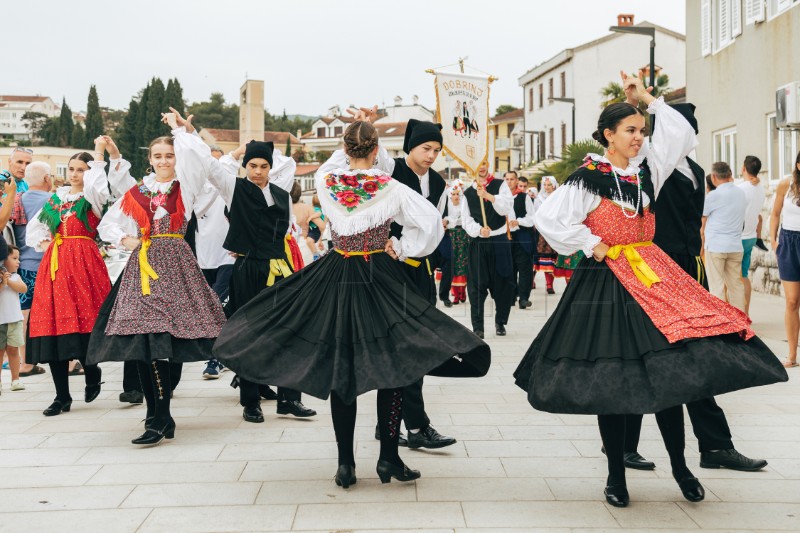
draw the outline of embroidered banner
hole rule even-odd
[[[489,152],[489,137],[488,133],[490,78],[459,73],[434,72],[437,103],[437,119],[443,127],[444,150],[456,160],[471,174],[475,174],[481,163],[488,160]]]

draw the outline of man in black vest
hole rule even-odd
[[[291,258],[286,255],[285,239],[291,220],[291,205],[288,191],[270,182],[270,175],[273,165],[273,142],[250,141],[219,161],[209,157],[209,180],[225,202],[230,225],[223,247],[237,256],[230,283],[229,298],[225,311],[230,316],[261,291],[293,273]],[[259,385],[238,377],[233,384],[238,382],[244,421],[259,423],[265,421],[260,406]],[[305,417],[317,415],[315,411],[307,408],[302,404],[300,392],[279,387],[277,413]],[[247,179],[238,179],[224,167],[228,159],[237,160],[242,157]],[[284,175],[284,181],[293,182],[293,170],[289,169],[292,176]]]
[[[700,257],[701,245],[700,231],[705,193],[705,172],[695,161],[688,157],[680,163],[661,188],[654,209],[656,217],[656,230],[653,242],[665,252],[692,277],[708,289],[704,266]],[[730,430],[724,412],[712,397],[686,404],[695,435],[698,440],[701,454],[700,466],[704,468],[726,468],[745,471],[757,471],[767,466],[767,461],[751,459],[739,453],[734,447]],[[655,469],[655,463],[645,460],[637,451],[642,423],[642,415],[627,415],[626,422],[625,462],[627,467],[644,470]],[[698,133],[698,127],[694,112],[695,106],[691,104],[675,104],[674,108],[680,112]],[[634,106],[639,103],[628,99]]]
[[[525,191],[519,189],[519,181],[516,172],[512,170],[505,173],[504,179],[514,198],[513,207],[515,220],[510,219],[508,223],[512,238],[512,254],[514,265],[514,281],[516,285],[516,295],[519,300],[519,309],[525,309],[532,306],[530,299],[533,277],[533,265],[532,261],[533,245],[534,210],[532,201]]]
[[[474,239],[469,243],[468,256],[467,292],[471,307],[471,317],[473,330],[480,338],[484,338],[484,305],[488,291],[495,302],[495,320],[496,334],[503,337],[506,333],[505,327],[514,298],[513,262],[509,229],[507,223],[507,217],[514,218],[513,197],[510,190],[504,181],[489,175],[488,165],[485,161],[479,168],[476,181],[463,192],[465,200],[462,204],[462,216],[465,232]]]

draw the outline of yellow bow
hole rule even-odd
[[[269,263],[270,270],[266,286],[269,287],[273,285],[276,277],[281,276],[285,278],[291,275],[292,271],[289,267],[284,259],[271,259]]]
[[[55,281],[56,273],[59,268],[59,263],[58,259],[59,253],[59,246],[63,243],[63,239],[81,239],[94,240],[87,236],[63,236],[59,233],[56,233],[53,239],[52,246],[53,244],[50,263],[50,269],[51,281]]]
[[[156,280],[160,278],[151,266],[148,260],[147,253],[153,238],[183,238],[183,235],[179,234],[156,234],[158,235],[153,235],[149,238],[143,237],[141,241],[141,245],[139,253],[139,262],[142,290],[142,294],[146,296],[151,294],[150,284],[150,280]]]
[[[654,243],[650,241],[628,244],[612,246],[607,253],[607,257],[613,260],[618,259],[620,253],[624,253],[625,257],[630,265],[637,278],[649,289],[653,284],[661,281],[657,275],[645,262],[636,249],[638,247],[650,246]]]

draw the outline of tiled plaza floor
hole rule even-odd
[[[513,310],[507,338],[497,338],[491,330],[486,336],[493,349],[493,365],[488,376],[474,380],[426,379],[425,396],[429,414],[439,432],[459,438],[456,445],[437,451],[400,451],[405,462],[423,473],[418,482],[381,485],[374,470],[379,445],[374,439],[375,393],[362,396],[356,429],[358,484],[346,491],[335,486],[336,447],[327,403],[308,397],[304,401],[320,415],[306,420],[275,416],[274,404],[264,402],[266,424],[243,423],[237,393],[229,387],[230,372],[217,381],[201,380],[202,363],[187,365],[172,405],[177,424],[176,438],[151,449],[134,449],[129,440],[141,433],[144,407],[119,404],[122,372],[121,364],[104,364],[104,391],[92,405],[75,400],[71,412],[47,419],[40,413],[55,397],[49,374],[24,379],[27,390],[11,393],[9,372],[3,371],[0,410],[0,531],[109,532],[379,531],[482,532],[695,531],[800,530],[800,369],[790,369],[790,382],[718,397],[728,417],[737,447],[743,454],[769,459],[768,469],[755,473],[700,469],[696,441],[687,425],[687,458],[706,489],[706,501],[695,505],[684,500],[671,477],[667,456],[652,416],[645,417],[640,452],[658,463],[655,472],[628,472],[632,504],[624,510],[607,506],[602,495],[606,472],[594,416],[556,415],[534,411],[513,383],[512,372],[559,296],[546,297],[542,288],[536,289],[533,310]],[[780,356],[786,356],[782,298],[754,295],[754,327]],[[468,308],[461,304],[447,312],[468,325]],[[82,378],[71,377],[74,399],[83,398]]]

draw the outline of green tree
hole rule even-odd
[[[165,87],[162,81],[155,76],[151,81],[149,87],[149,92],[145,109],[144,118],[145,123],[142,132],[144,142],[146,146],[157,137],[169,134],[169,127],[162,123],[162,113],[169,111],[165,104]]]
[[[193,123],[199,128],[235,129],[239,129],[239,106],[235,104],[226,105],[223,93],[215,92],[210,95],[209,100],[204,102],[195,102],[189,105],[186,113],[194,115]]]
[[[79,122],[75,122],[71,136],[71,146],[75,148],[82,149],[87,148],[87,138],[85,129],[81,125]]]
[[[499,115],[513,111],[518,110],[519,108],[512,105],[506,104],[501,104],[503,105],[498,106],[495,113],[496,116]]]
[[[186,107],[184,102],[182,88],[177,78],[168,80],[164,97],[165,112],[170,107],[176,109],[181,115],[185,115]]]
[[[567,145],[562,152],[562,156],[560,160],[550,165],[545,166],[542,170],[534,174],[534,178],[540,181],[543,176],[550,175],[554,176],[560,184],[580,166],[588,153],[603,153],[603,148],[595,141],[590,139],[576,142],[576,143]]]
[[[140,177],[142,166],[142,151],[140,148],[140,136],[137,134],[138,130],[138,119],[140,102],[134,97],[130,103],[126,114],[121,124],[120,129],[115,141],[124,157],[130,162],[132,167],[131,172],[134,177]]]
[[[28,111],[22,115],[21,120],[24,124],[30,135],[32,140],[43,139],[43,131],[48,121],[48,116],[44,113],[32,111]]]
[[[59,134],[60,130],[59,117],[49,117],[47,120],[42,129],[41,134],[43,145],[48,146],[59,146]]]
[[[57,146],[62,147],[66,147],[71,146],[71,137],[74,126],[74,123],[71,110],[64,99],[62,99],[62,105],[58,125],[58,142]]]
[[[286,145],[284,151],[284,155],[289,158],[292,154],[290,138],[288,135],[287,138]]]
[[[90,88],[87,103],[87,113],[85,123],[85,143],[80,147],[93,148],[93,143],[95,138],[103,134],[104,130],[104,125],[97,92],[96,88],[93,84]],[[73,144],[77,143],[73,139]],[[92,146],[88,145],[91,142]]]

